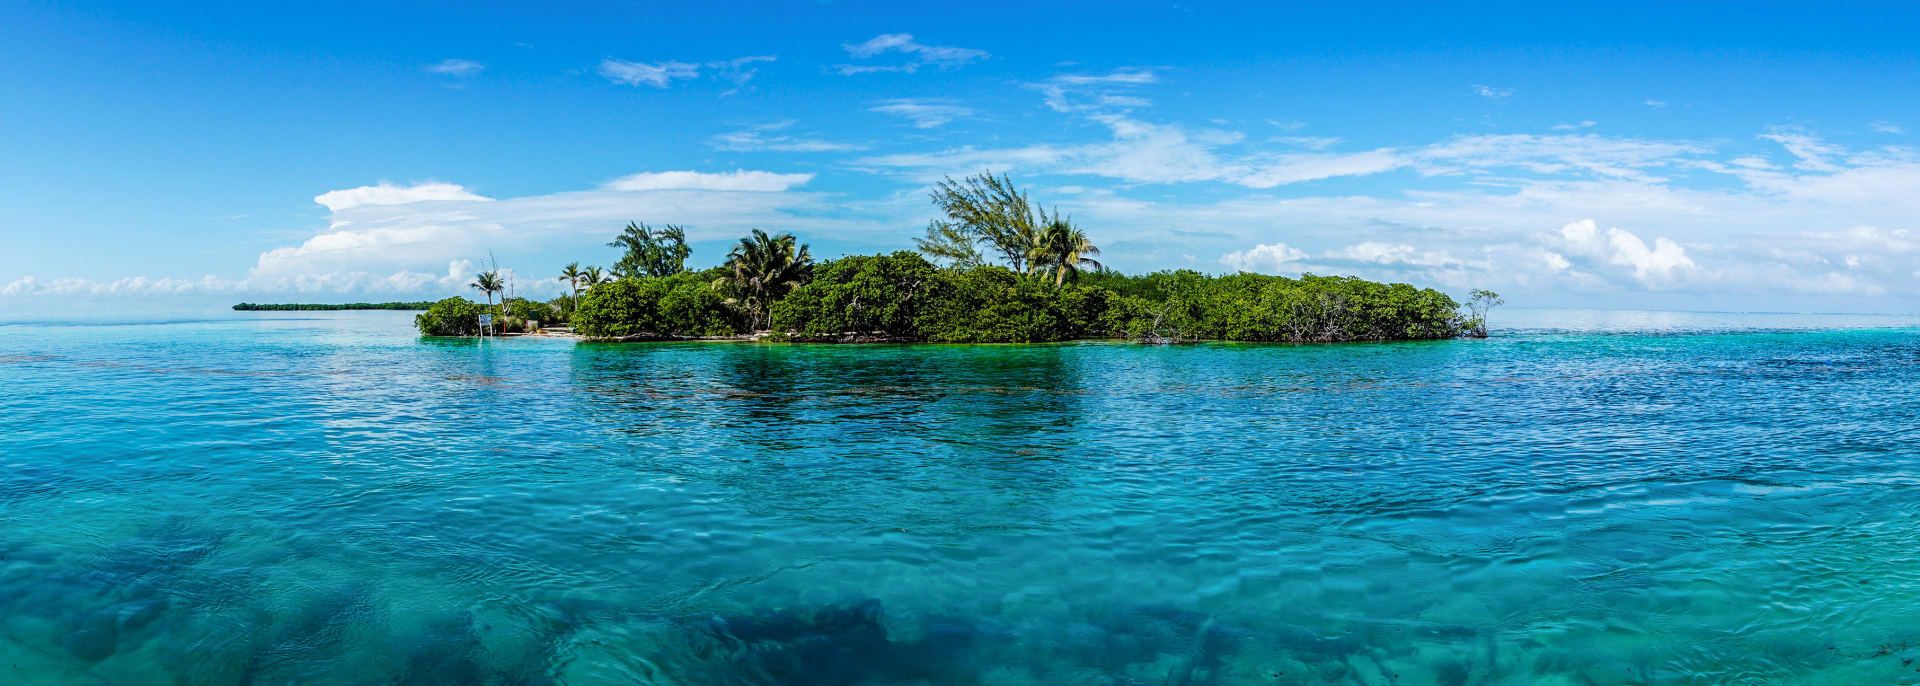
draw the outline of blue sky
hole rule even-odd
[[[1920,59],[1911,44],[1920,13],[1913,5],[1490,5],[1469,11],[1436,3],[1324,7],[1245,3],[924,4],[835,2],[529,5],[334,3],[322,7],[0,2],[0,309],[29,309],[56,299],[97,307],[437,297],[458,293],[491,252],[525,294],[557,293],[559,265],[615,261],[604,241],[628,220],[687,225],[699,267],[718,263],[729,241],[752,227],[796,232],[821,255],[906,249],[932,214],[924,190],[942,174],[1007,171],[1042,201],[1072,213],[1118,269],[1350,273],[1446,289],[1495,288],[1519,305],[1914,312],[1920,276]]]

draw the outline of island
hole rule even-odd
[[[1215,276],[1192,270],[1167,270],[1141,275],[1121,274],[1096,260],[1101,251],[1069,217],[1035,204],[1005,176],[984,174],[939,183],[931,194],[941,218],[932,221],[912,251],[846,256],[816,262],[794,235],[754,230],[735,245],[721,266],[693,272],[683,266],[691,252],[681,226],[630,223],[608,244],[625,250],[611,270],[570,264],[557,277],[569,291],[553,301],[493,297],[510,289],[498,267],[478,274],[471,287],[487,296],[484,304],[456,296],[433,303],[415,319],[420,333],[431,336],[471,336],[532,332],[563,323],[588,340],[617,341],[745,338],[801,342],[1039,343],[1081,339],[1122,339],[1161,344],[1203,341],[1312,342],[1427,340],[1486,335],[1485,312],[1500,301],[1495,293],[1475,290],[1466,306],[1437,289],[1305,273],[1297,279],[1245,272]],[[485,331],[480,315],[493,315]]]
[[[431,301],[409,302],[355,303],[325,304],[302,303],[272,304],[240,303],[231,307],[236,311],[335,311],[358,310],[387,310],[408,311],[427,310],[435,303]]]

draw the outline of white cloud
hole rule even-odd
[[[1370,175],[1408,167],[1428,176],[1479,174],[1506,171],[1659,181],[1656,171],[1681,168],[1690,159],[1711,149],[1694,143],[1599,137],[1594,135],[1489,135],[1459,136],[1424,147],[1402,151],[1388,148],[1349,153],[1230,154],[1226,149],[1242,142],[1243,136],[1233,131],[1193,130],[1173,124],[1156,124],[1117,114],[1087,114],[1089,120],[1108,126],[1113,133],[1112,142],[1062,146],[1041,145],[995,150],[960,148],[938,152],[875,156],[855,161],[868,168],[907,170],[917,178],[932,178],[984,168],[1043,173],[1091,174],[1136,183],[1223,181],[1257,189],[1336,177]]]
[[[1396,169],[1405,165],[1406,161],[1391,149],[1377,150],[1346,154],[1297,154],[1276,156],[1273,161],[1233,179],[1236,183],[1252,188],[1272,188],[1276,186],[1339,177],[1369,175]]]
[[[1839,146],[1828,144],[1810,134],[1795,128],[1781,127],[1759,137],[1781,144],[1790,154],[1799,159],[1796,167],[1807,170],[1828,172],[1839,171],[1839,166],[1834,163],[1833,158],[1841,154],[1842,150]]]
[[[1075,112],[1110,110],[1114,108],[1131,109],[1151,107],[1151,100],[1131,94],[1132,89],[1159,82],[1155,70],[1143,68],[1129,67],[1114,70],[1105,74],[1059,74],[1037,83],[1030,83],[1028,87],[1042,93],[1045,105],[1056,112]]]
[[[1066,85],[1142,85],[1159,82],[1156,73],[1150,69],[1133,67],[1116,69],[1106,74],[1063,74],[1052,77],[1050,81]]]
[[[1646,99],[1643,104],[1654,109],[1665,109],[1669,104],[1667,102],[1653,99]]]
[[[644,63],[608,58],[599,63],[598,71],[601,75],[615,82],[636,86],[643,84],[662,89],[667,88],[674,79],[693,79],[699,76],[700,65],[693,63],[670,61]]]
[[[1485,98],[1499,100],[1511,97],[1515,91],[1510,88],[1502,88],[1476,84],[1470,87],[1475,94]]]
[[[759,171],[736,170],[732,172],[708,173],[692,171],[676,171],[640,173],[618,178],[603,185],[602,189],[620,191],[687,190],[778,192],[805,185],[815,176],[810,173],[778,173]]]
[[[949,101],[907,98],[901,98],[883,101],[869,108],[869,111],[899,116],[909,120],[915,128],[935,128],[949,123],[955,119],[973,116],[974,111],[970,108],[953,104]]]
[[[1888,121],[1882,120],[1870,122],[1869,126],[1876,132],[1890,134],[1904,134],[1904,129],[1898,125]]]
[[[1464,261],[1443,251],[1420,249],[1408,244],[1394,244],[1372,241],[1368,241],[1346,247],[1336,252],[1329,253],[1328,257],[1337,257],[1355,261],[1387,265],[1407,265],[1423,267],[1455,267],[1464,265]]]
[[[632,174],[608,182],[599,189],[510,198],[346,207],[331,214],[329,227],[302,241],[265,251],[235,290],[270,292],[372,293],[447,292],[446,280],[471,274],[463,266],[442,274],[437,266],[478,259],[495,250],[504,257],[569,245],[580,251],[599,250],[610,232],[631,219],[685,224],[692,240],[715,240],[739,235],[754,227],[799,231],[832,229],[842,233],[871,230],[871,221],[846,217],[844,208],[828,203],[824,195],[798,191],[813,175],[738,170],[720,173],[680,171]],[[556,288],[538,278],[523,285],[526,289]]]
[[[1637,235],[1619,228],[1610,228],[1602,233],[1594,220],[1588,219],[1566,224],[1559,230],[1557,245],[1567,254],[1588,258],[1609,265],[1626,267],[1631,270],[1631,277],[1645,287],[1660,288],[1673,286],[1699,268],[1680,245],[1666,237],[1658,237],[1651,248]]]
[[[1272,273],[1292,270],[1299,271],[1296,267],[1309,256],[1305,252],[1280,242],[1269,244],[1262,244],[1249,249],[1227,253],[1220,258],[1220,263],[1235,271]]]
[[[1314,150],[1324,150],[1343,142],[1342,138],[1334,137],[1297,136],[1285,136],[1269,139],[1273,142]]]
[[[814,152],[848,151],[864,149],[862,145],[824,140],[807,136],[798,136],[779,132],[789,129],[796,123],[790,120],[751,127],[715,135],[710,144],[717,149],[735,151]]]
[[[609,58],[603,59],[596,70],[604,77],[614,82],[633,86],[646,85],[661,89],[667,88],[676,80],[692,80],[700,77],[703,68],[713,69],[716,77],[730,83],[733,87],[720,94],[727,95],[740,91],[758,73],[750,64],[777,61],[777,56],[750,56],[697,63],[672,60],[648,63]]]
[[[1422,173],[1433,175],[1502,169],[1518,169],[1540,174],[1584,173],[1600,177],[1656,181],[1660,179],[1647,173],[1651,170],[1676,167],[1689,158],[1711,152],[1709,147],[1689,142],[1563,134],[1555,135],[1505,134],[1458,136],[1411,153]]]
[[[733,84],[734,88],[721,93],[725,95],[740,91],[756,74],[757,70],[748,66],[752,64],[762,62],[774,62],[778,58],[770,56],[749,56],[736,58],[728,60],[707,61],[706,66],[717,70],[719,76]]]
[[[298,241],[264,251],[242,278],[212,276],[196,279],[135,277],[107,280],[26,276],[0,283],[0,296],[63,295],[94,296],[143,296],[215,294],[234,296],[306,294],[316,297],[437,297],[466,292],[477,263],[496,250],[506,268],[544,251],[592,255],[604,252],[606,237],[630,220],[683,223],[694,242],[735,238],[753,228],[788,230],[807,236],[855,237],[897,226],[875,220],[856,204],[830,200],[826,194],[798,191],[813,175],[738,170],[721,174],[685,171],[634,174],[616,179],[598,189],[495,199],[462,192],[394,193],[419,190],[386,184],[321,194],[334,203],[325,227]],[[515,281],[520,293],[545,297],[558,293],[557,281],[532,277]]]
[[[463,59],[454,59],[450,58],[426,67],[425,70],[432,73],[443,74],[459,78],[472,77],[484,69],[484,65],[475,61]]]
[[[1559,123],[1548,128],[1562,131],[1571,130],[1576,130],[1595,126],[1597,122],[1590,120],[1585,120],[1575,123]]]
[[[470,192],[465,187],[454,184],[431,182],[408,186],[400,186],[383,181],[376,185],[330,191],[315,197],[314,201],[334,212],[367,205],[393,205],[432,201],[489,201],[490,199]]]
[[[868,59],[891,52],[903,54],[909,58],[906,62],[889,65],[837,65],[836,69],[843,75],[891,71],[911,73],[926,65],[944,69],[958,67],[990,56],[986,51],[948,46],[927,45],[916,42],[910,33],[880,34],[862,43],[842,45],[855,59]]]

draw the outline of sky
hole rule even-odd
[[[926,190],[942,176],[1001,172],[1086,230],[1109,267],[1134,274],[1163,269],[1354,275],[1464,292],[1488,287],[1518,306],[1822,312],[1920,312],[1920,49],[1920,4],[1522,3],[1025,3],[775,2],[755,3],[54,3],[0,2],[0,312],[217,308],[236,302],[326,302],[479,296],[465,285],[488,263],[509,270],[519,295],[556,296],[563,264],[611,265],[619,255],[604,244],[629,221],[686,226],[696,268],[720,264],[731,242],[752,228],[796,233],[820,257],[909,249],[934,213]]]

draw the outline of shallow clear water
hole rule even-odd
[[[1322,346],[795,346],[740,344],[577,345],[562,340],[419,340],[404,313],[278,314],[144,325],[0,326],[0,671],[7,683],[218,684],[261,683],[1352,683],[1356,684],[1901,683],[1920,674],[1920,368],[1920,332],[1912,318],[1518,312],[1493,340]]]

